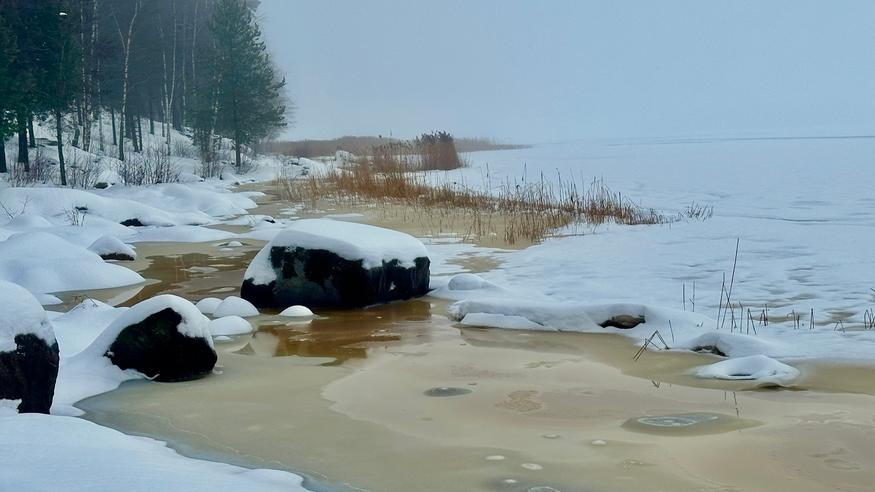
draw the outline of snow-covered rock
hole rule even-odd
[[[287,308],[280,312],[278,316],[299,318],[312,317],[315,315],[310,309],[305,306],[299,305],[295,305]]]
[[[0,242],[0,279],[16,283],[35,293],[50,293],[74,290],[85,290],[118,287],[142,283],[143,279],[139,274],[121,266],[107,263],[97,254],[52,234],[44,232],[24,232],[13,236],[5,241]]]
[[[429,277],[429,262],[427,250],[420,241],[404,233],[367,225],[323,219],[298,220],[274,237],[256,256],[247,269],[240,295],[261,307],[278,307],[299,304],[322,307],[357,307],[424,295],[428,291]]]
[[[17,400],[15,407],[19,412],[35,412],[48,413],[51,407],[59,364],[59,350],[51,324],[44,309],[32,294],[20,286],[0,280],[0,400]]]
[[[212,313],[217,318],[228,316],[251,317],[259,315],[259,311],[253,304],[246,300],[236,296],[229,296],[220,302]]]
[[[178,381],[198,378],[211,372],[217,360],[208,326],[209,320],[189,301],[173,295],[160,295],[137,304],[116,318],[96,340],[79,355],[83,357],[105,357],[121,370],[132,369],[148,377],[161,381]]]
[[[252,325],[246,320],[238,316],[233,315],[211,320],[209,323],[208,328],[213,337],[237,335],[251,333],[253,329]]]
[[[212,297],[208,297],[203,299],[202,299],[196,303],[196,307],[204,314],[213,314],[218,306],[221,304],[222,300],[218,298]]]
[[[93,242],[87,249],[99,255],[105,260],[111,260],[132,261],[136,259],[136,254],[133,248],[114,236],[102,236]]]
[[[753,381],[757,387],[768,386],[790,386],[799,377],[800,373],[798,369],[763,355],[754,355],[746,357],[733,358],[712,364],[696,368],[694,374],[698,377],[716,379]]]

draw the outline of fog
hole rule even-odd
[[[329,1],[263,0],[260,10],[265,36],[277,64],[287,73],[289,94],[297,107],[296,123],[284,133],[289,138],[331,137],[348,134],[410,136],[422,131],[446,129],[458,135],[492,137],[515,142],[540,142],[599,137],[650,137],[868,134],[875,129],[875,7],[871,1],[612,1],[563,1],[449,0],[440,2],[335,0]]]

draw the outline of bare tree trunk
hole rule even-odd
[[[34,127],[33,122],[34,116],[31,114],[28,119],[28,135],[29,141],[28,145],[31,149],[36,147]]]
[[[6,152],[5,141],[5,137],[0,137],[0,173],[8,173],[7,165]]]
[[[62,187],[67,185],[65,161],[63,152],[62,127],[63,121],[60,109],[56,109],[55,112],[57,145],[59,164],[59,170],[61,183]]]
[[[111,117],[112,129],[113,145],[117,145],[117,140],[116,121],[114,107],[110,106]]]
[[[98,129],[98,143],[100,152],[104,152],[104,132],[102,124],[102,114],[103,110],[102,101],[102,91],[100,83],[100,60],[95,57],[95,49],[99,39],[98,4],[98,0],[92,0],[92,36],[90,49],[92,62],[94,66],[93,78],[97,97],[97,105],[94,109],[94,118],[97,123]]]
[[[118,147],[118,160],[125,161],[124,146],[125,120],[127,115],[129,68],[131,43],[133,35],[133,31],[140,8],[141,3],[140,0],[136,0],[133,14],[129,23],[127,37],[125,37],[116,17],[116,22],[123,49],[123,69],[122,112],[120,123],[120,141]]]
[[[155,135],[154,115],[153,100],[150,90],[148,97],[149,124],[149,129],[150,135]]]
[[[29,157],[28,152],[27,129],[27,117],[25,113],[19,112],[17,116],[18,122],[18,153],[17,162],[24,165],[24,172],[29,172]]]
[[[168,156],[171,152],[171,127],[173,116],[173,104],[176,82],[176,69],[177,65],[176,61],[177,43],[176,6],[175,0],[171,0],[172,10],[172,19],[171,24],[173,29],[171,62],[172,68],[170,80],[168,82],[168,70],[166,44],[164,41],[164,30],[159,23],[159,30],[162,40],[162,55],[163,69],[164,91],[164,121],[167,151]]]

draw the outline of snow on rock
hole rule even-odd
[[[122,370],[132,369],[148,377],[161,381],[175,381],[195,379],[211,372],[217,359],[208,327],[209,320],[189,301],[173,295],[160,295],[135,305],[115,319],[93,343],[79,354],[75,358],[96,359],[103,357]]]
[[[52,326],[44,309],[32,294],[20,286],[0,280],[0,400],[20,400],[16,408],[22,412],[37,412],[48,413],[51,406],[58,372],[59,358],[59,351]]]
[[[294,305],[285,309],[279,313],[279,316],[288,317],[296,317],[300,318],[305,317],[311,317],[315,315],[310,309],[305,306],[301,305]]]
[[[221,301],[221,302],[214,310],[213,315],[218,318],[229,316],[251,317],[259,315],[258,309],[246,300],[236,296],[230,296]]]
[[[71,243],[55,235],[44,232],[26,232],[15,235],[0,243],[0,280],[12,281],[36,293],[50,293],[74,290],[84,290],[118,287],[142,283],[143,279],[140,275],[122,266],[106,263],[98,254]]]
[[[298,304],[320,307],[359,307],[420,296],[428,292],[430,259],[424,245],[418,240],[404,233],[367,225],[322,219],[298,220],[280,232],[254,257],[245,274],[240,296],[262,307],[281,307]]]
[[[130,199],[130,195],[119,193],[117,197],[106,197],[87,191],[62,188],[0,188],[0,203],[10,210],[22,210],[45,217],[65,218],[75,209],[81,214],[97,216],[119,223],[134,219],[142,225],[166,226],[186,224],[205,224],[214,221],[208,214],[199,211],[169,212],[142,202]]]
[[[226,217],[246,213],[246,209],[256,207],[256,203],[244,195],[220,189],[210,185],[201,185],[194,183],[181,184],[177,183],[166,183],[149,186],[115,186],[100,192],[101,196],[132,200],[142,203],[147,203],[166,211],[176,213],[199,213],[209,217]]]
[[[233,240],[235,241],[229,241],[226,245],[225,243],[225,247],[232,248],[238,248],[244,246],[242,245],[244,244],[239,241]]]
[[[16,349],[15,337],[19,335],[33,334],[49,345],[55,344],[56,340],[52,326],[43,307],[31,293],[20,286],[10,282],[0,280],[0,352],[8,352]]]
[[[246,272],[245,278],[250,279],[257,285],[265,285],[276,279],[276,275],[268,260],[272,248],[300,248],[312,250],[325,250],[351,261],[362,260],[362,265],[366,270],[381,266],[385,263],[397,259],[402,267],[413,267],[417,258],[428,258],[428,253],[424,245],[414,237],[400,232],[368,225],[325,219],[305,219],[294,222],[277,235],[255,257]]]
[[[221,304],[222,300],[218,298],[212,297],[208,297],[203,299],[202,299],[196,303],[196,307],[204,314],[213,314],[218,306]]]
[[[253,329],[252,325],[246,320],[241,317],[233,315],[230,315],[212,320],[209,322],[208,329],[214,337],[223,336],[230,336],[251,333]]]
[[[790,386],[800,375],[800,370],[763,355],[753,355],[745,357],[733,358],[712,364],[696,368],[694,373],[697,377],[728,380],[747,380],[754,381],[757,387],[770,386]]]
[[[102,236],[93,242],[88,248],[91,251],[98,254],[105,260],[113,260],[132,261],[136,259],[136,254],[133,248],[115,237],[111,236]]]
[[[744,357],[763,354],[775,357],[793,354],[790,348],[781,342],[763,337],[738,333],[731,333],[724,331],[707,331],[699,336],[685,340],[677,344],[673,348],[685,349],[698,352],[708,352],[723,356],[734,357]]]
[[[0,433],[3,437],[3,444],[0,448],[0,458],[4,471],[3,480],[4,488],[33,491],[68,490],[116,490],[120,488],[133,492],[159,490],[183,490],[195,492],[213,492],[218,490],[273,491],[305,491],[301,477],[290,473],[269,469],[252,470],[216,462],[191,459],[180,455],[159,441],[142,437],[133,437],[79,418],[30,414],[26,415],[0,414]]]

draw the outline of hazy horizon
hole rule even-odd
[[[283,138],[327,138],[345,135],[409,136],[442,128],[459,135],[491,137],[506,141],[535,142],[608,137],[867,134],[875,130],[875,33],[870,20],[875,18],[875,3],[859,1],[821,2],[810,1],[736,2],[701,1],[547,2],[502,1],[392,2],[263,0],[259,11],[268,45],[279,68],[287,73],[289,93],[297,109],[294,125],[284,132]]]

